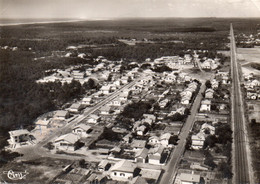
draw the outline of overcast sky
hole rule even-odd
[[[72,18],[99,19],[133,17],[260,17],[260,0],[0,0],[0,18]]]

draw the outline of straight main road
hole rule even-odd
[[[44,149],[43,148],[44,145],[51,141],[55,138],[63,134],[71,128],[76,125],[85,120],[88,116],[96,111],[109,102],[118,97],[120,93],[122,93],[123,90],[128,89],[135,85],[137,81],[141,78],[142,78],[142,74],[141,76],[129,83],[123,86],[119,89],[108,96],[103,100],[98,103],[93,107],[85,111],[80,115],[68,123],[68,124],[61,128],[56,130],[52,134],[48,135],[41,141],[32,146],[19,149],[21,153],[26,153],[27,157],[34,158],[44,157],[50,155],[48,156],[56,158],[55,157],[55,155],[53,155],[48,152]],[[56,157],[60,157],[58,156],[56,156]],[[21,159],[23,158],[18,158]]]
[[[247,133],[246,135],[245,121],[242,96],[241,93],[239,76],[237,60],[236,51],[236,47],[233,29],[232,23],[230,29],[230,49],[231,65],[232,87],[232,117],[233,139],[233,167],[234,176],[233,181],[237,184],[246,184],[250,183],[249,165],[248,144],[246,143],[247,137],[246,139]]]
[[[181,157],[183,154],[185,149],[186,141],[187,138],[190,131],[191,130],[194,123],[195,116],[197,112],[200,105],[201,99],[202,101],[202,97],[201,93],[205,91],[205,86],[204,81],[196,97],[191,109],[191,115],[189,115],[180,133],[178,144],[174,149],[172,153],[171,157],[165,169],[165,172],[162,177],[160,183],[163,184],[169,184],[173,183],[173,181],[177,173],[177,165],[179,164]]]
[[[93,107],[86,111],[70,122],[65,126],[64,127],[57,130],[50,135],[44,138],[44,140],[43,140],[36,145],[38,146],[42,146],[46,144],[59,135],[68,130],[72,127],[81,122],[85,119],[91,114],[105,105],[109,102],[116,98],[122,91],[131,87],[135,85],[135,83],[141,78],[139,78],[125,85],[110,95],[105,98],[105,99],[98,103]]]

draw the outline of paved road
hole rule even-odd
[[[173,183],[174,178],[177,173],[177,166],[179,163],[185,149],[186,141],[187,138],[189,133],[192,128],[194,122],[195,116],[197,112],[200,105],[201,99],[202,101],[202,97],[201,93],[205,91],[205,86],[204,82],[201,86],[200,90],[193,104],[191,111],[191,115],[189,115],[180,133],[178,144],[175,148],[171,155],[171,157],[165,169],[165,173],[164,173],[160,182],[162,184],[168,184]]]
[[[233,136],[234,140],[233,147],[233,161],[234,169],[233,167],[234,175],[234,183],[241,184],[243,184],[250,183],[249,172],[249,168],[247,150],[248,146],[246,143],[246,137],[245,123],[243,107],[243,103],[241,93],[238,68],[237,64],[236,49],[233,28],[231,23],[230,30],[230,37],[231,41],[230,43],[231,61],[231,65],[232,87],[232,112]]]
[[[93,107],[87,110],[77,117],[71,121],[65,126],[59,129],[58,129],[51,134],[45,137],[42,141],[31,147],[28,147],[20,149],[20,153],[24,153],[25,157],[32,158],[45,157],[47,156],[57,158],[55,157],[64,157],[60,155],[56,156],[53,154],[51,154],[41,147],[43,146],[57,137],[63,134],[71,128],[85,119],[91,114],[109,102],[117,97],[124,90],[130,88],[135,85],[135,84],[142,76],[140,77],[125,85],[110,95],[108,96],[103,100],[98,103]],[[77,157],[74,158],[77,159]]]

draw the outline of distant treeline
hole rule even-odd
[[[175,33],[181,32],[179,33],[183,32],[185,33],[186,32],[192,32],[190,33],[197,32],[212,32],[216,31],[216,29],[212,27],[165,27],[167,28],[162,28],[152,29],[151,32],[162,33],[166,33],[177,32]]]

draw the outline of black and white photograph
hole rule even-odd
[[[260,184],[260,0],[0,0],[0,184]]]

